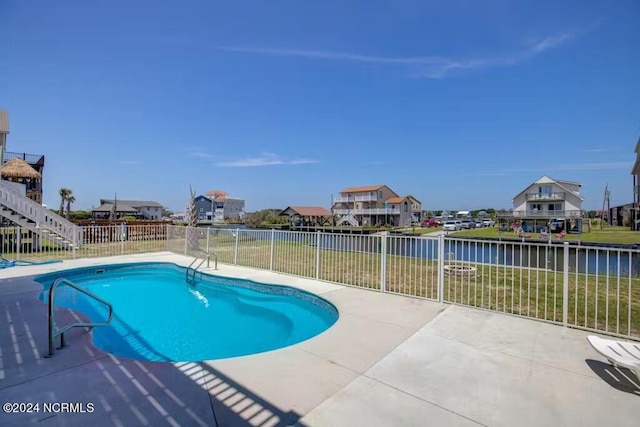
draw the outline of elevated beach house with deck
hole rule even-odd
[[[585,199],[580,195],[581,183],[555,179],[546,176],[542,177],[527,187],[512,199],[513,207],[510,211],[498,211],[498,217],[502,223],[509,222],[517,222],[525,232],[537,232],[544,228],[551,227],[551,231],[555,231],[555,227],[565,231],[580,231],[582,218],[582,203]]]
[[[368,226],[388,224],[394,226],[408,226],[420,220],[422,208],[421,202],[413,196],[401,196],[386,185],[372,185],[374,186],[352,187],[341,190],[339,197],[333,199],[332,214],[338,218],[336,225]]]

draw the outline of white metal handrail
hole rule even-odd
[[[186,282],[191,284],[195,282],[195,276],[199,269],[206,260],[208,269],[210,266],[210,259],[212,254],[208,252],[202,252],[205,258],[201,258],[197,255],[187,268],[185,274],[185,278]],[[217,269],[217,265],[218,261],[217,256],[214,252],[213,254],[215,263],[213,268]],[[194,268],[193,266],[199,259],[200,261]],[[192,274],[190,279],[190,271]]]
[[[65,278],[58,278],[52,285],[49,291],[48,306],[48,330],[49,344],[48,357],[55,355],[55,339],[59,334],[61,338],[60,349],[66,346],[65,332],[76,327],[84,327],[107,326],[111,322],[113,315],[113,307],[110,303],[86,289],[85,289]],[[55,318],[54,303],[55,291],[59,284],[67,285],[107,306],[109,310],[108,319],[104,322],[72,323],[55,332]]]
[[[23,216],[34,222],[41,228],[45,228],[65,238],[70,242],[78,242],[81,230],[78,226],[23,195],[7,185],[3,184],[0,179],[0,205],[3,206],[19,215]]]

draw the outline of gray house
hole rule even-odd
[[[217,201],[210,197],[204,195],[200,195],[195,198],[195,208],[197,213],[197,217],[198,221],[210,221],[214,220],[216,210],[224,209],[224,202],[220,201]]]

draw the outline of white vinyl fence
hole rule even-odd
[[[276,272],[379,291],[481,308],[640,340],[640,251],[635,249],[602,247],[571,244],[564,242],[533,243],[529,242],[464,239],[453,236],[423,237],[392,235],[372,235],[217,228],[195,228],[158,224],[159,225],[97,226],[83,227],[77,242],[64,242],[43,230],[16,227],[0,228],[0,247],[5,258],[31,261],[133,254],[166,250],[190,256],[202,256],[202,252],[215,253],[219,262]]]

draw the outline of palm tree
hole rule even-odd
[[[64,215],[64,210],[67,199],[71,194],[73,192],[69,189],[65,188],[61,188],[59,191],[59,194],[61,198],[59,213],[60,216]]]
[[[187,242],[189,250],[199,250],[199,240],[196,228],[198,224],[198,219],[195,202],[196,193],[192,190],[191,185],[189,188],[190,192],[190,196],[189,211],[187,221]]]
[[[75,202],[76,200],[76,199],[72,194],[68,194],[66,202],[67,202],[66,217],[67,221],[69,219],[71,208],[71,204]]]

